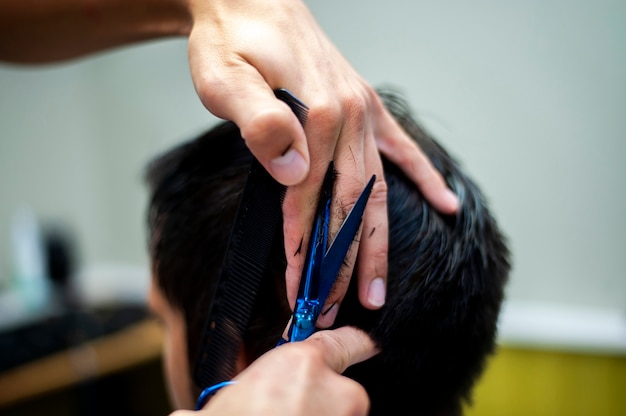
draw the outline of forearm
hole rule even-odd
[[[139,41],[171,36],[187,36],[191,28],[191,21],[186,0],[0,0],[0,60],[18,63],[43,63],[73,58],[106,49]]]

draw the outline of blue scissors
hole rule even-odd
[[[299,291],[288,334],[288,339],[281,339],[279,343],[302,341],[310,336],[315,331],[316,321],[335,281],[351,244],[360,226],[363,214],[375,180],[375,175],[372,176],[341,226],[333,242],[328,246],[328,238],[332,192],[335,178],[334,163],[331,161],[325,176],[315,218],[311,237],[307,251],[305,265],[300,282]]]

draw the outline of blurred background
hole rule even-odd
[[[626,234],[626,49],[626,3],[622,1],[579,1],[473,2],[317,0],[307,2],[324,30],[357,70],[374,86],[391,86],[404,93],[421,122],[460,161],[482,187],[513,251],[513,270],[500,325],[499,349],[477,389],[474,406],[468,408],[468,414],[611,415],[626,414],[626,291],[624,241]],[[142,182],[143,168],[150,158],[179,142],[193,137],[218,122],[199,102],[190,79],[185,40],[176,39],[131,46],[65,63],[35,67],[0,64],[0,331],[11,332],[40,321],[69,305],[97,305],[100,335],[118,336],[119,330],[146,330],[154,340],[131,365],[115,365],[95,378],[103,389],[120,388],[121,380],[159,380],[157,328],[136,327],[145,317],[142,311],[149,275],[145,238],[145,192]],[[12,400],[5,394],[5,411],[34,412],[38,403],[63,403],[65,414],[95,414],[93,406],[69,404],[78,399],[87,404],[100,393],[97,386],[72,395],[73,381]],[[168,412],[166,397],[151,408],[129,403],[134,415]],[[20,349],[21,344],[5,342],[5,348]]]

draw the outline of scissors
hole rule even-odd
[[[302,341],[310,336],[315,330],[316,322],[339,272],[352,242],[360,226],[363,214],[376,177],[372,176],[341,226],[335,238],[328,247],[328,238],[332,193],[335,177],[334,164],[331,160],[325,176],[313,226],[312,233],[307,252],[295,307],[288,332],[287,339],[281,338],[278,345],[288,342]]]

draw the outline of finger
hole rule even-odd
[[[282,336],[282,340],[286,340],[289,341],[289,331],[292,323],[293,317],[292,315],[289,320],[286,326],[283,331]]]
[[[335,188],[335,192],[331,206],[331,210],[329,244],[335,239],[341,225],[354,205],[364,185],[360,177],[364,176],[362,163],[358,163],[360,168],[356,169],[358,177],[351,173],[351,169],[354,169],[354,163],[347,167],[338,162],[338,180]],[[343,262],[336,277],[332,276],[323,276],[327,278],[335,278],[332,288],[322,308],[317,324],[318,328],[327,328],[333,325],[341,304],[349,286],[357,256],[362,226],[358,228],[345,254],[339,254],[344,255]],[[346,171],[346,176],[340,173]]]
[[[304,342],[310,343],[318,349],[321,353],[329,367],[339,374],[343,373],[348,367],[366,360],[378,354],[379,350],[373,340],[363,331],[354,327],[342,327],[334,330],[319,331],[315,333]]]
[[[195,87],[200,98],[206,108],[218,117],[233,121],[239,127],[249,149],[270,174],[279,182],[287,186],[299,183],[307,176],[309,168],[309,156],[304,129],[289,106],[275,97],[273,90],[257,70],[245,61],[235,59],[227,64],[219,62],[203,62],[207,57],[200,52],[194,54],[190,53],[190,63]]]
[[[388,227],[386,203],[386,187],[381,161],[373,135],[371,119],[365,115],[373,114],[364,102],[362,112],[353,112],[346,122],[352,124],[347,124],[342,131],[343,136],[353,136],[353,140],[344,140],[338,145],[336,158],[339,162],[340,171],[336,203],[340,206],[335,216],[343,220],[361,193],[366,182],[375,174],[376,180],[364,212],[362,225],[346,258],[345,265],[340,272],[331,295],[328,300],[326,308],[329,312],[318,322],[320,327],[328,326],[332,324],[351,279],[356,257],[359,283],[359,299],[366,308],[376,309],[384,305],[387,270]],[[347,172],[343,176],[340,172]]]
[[[363,306],[369,309],[378,309],[384,305],[386,296],[388,253],[388,223],[387,200],[387,187],[384,177],[381,160],[373,136],[365,141],[365,158],[368,166],[374,166],[378,173],[369,199],[367,208],[365,212],[361,234],[359,252],[357,260],[359,300]]]
[[[329,244],[334,240],[343,222],[354,205],[367,181],[363,154],[364,150],[364,139],[367,127],[365,114],[367,109],[366,103],[362,100],[344,108],[342,128],[334,153],[335,169],[337,173],[331,206],[332,213],[329,228]],[[322,309],[322,313],[317,323],[319,328],[326,328],[333,324],[342,301],[348,288],[359,248],[359,235],[361,228],[360,226],[347,252],[332,289]]]
[[[286,290],[289,303],[293,309],[297,295],[310,237],[313,221],[315,215],[323,176],[319,172],[326,173],[313,165],[307,178],[303,183],[288,188],[283,203],[283,231],[287,263],[286,276]]]
[[[448,188],[442,176],[434,167],[428,158],[415,142],[408,136],[391,115],[381,104],[381,117],[377,118],[375,133],[378,148],[386,157],[400,168],[418,187],[426,199],[439,211],[445,214],[452,214],[457,211],[459,203],[458,197]]]
[[[283,204],[283,228],[285,239],[285,250],[287,259],[286,282],[287,295],[291,306],[295,304],[299,284],[309,242],[311,230],[317,207],[322,183],[330,162],[333,158],[333,153],[340,132],[339,111],[335,108],[330,107],[327,100],[315,100],[310,98],[309,113],[306,125],[306,134],[311,157],[309,173],[305,180],[298,184],[288,188]]]

